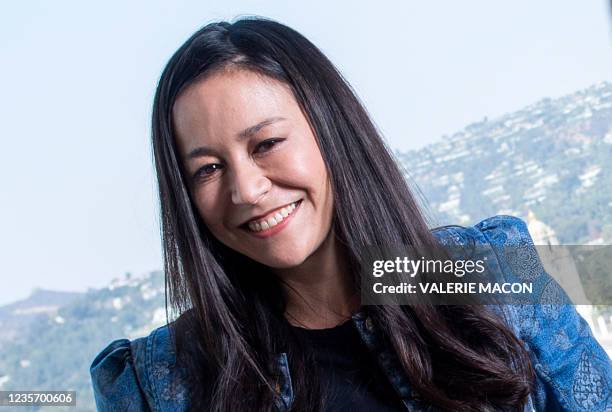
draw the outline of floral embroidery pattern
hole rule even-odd
[[[576,404],[586,411],[595,411],[599,409],[607,396],[610,396],[610,390],[603,374],[593,360],[593,355],[586,350],[582,352],[579,363],[574,376],[573,389],[573,393]]]

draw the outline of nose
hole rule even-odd
[[[255,204],[268,192],[271,185],[270,181],[258,166],[246,163],[248,164],[234,165],[233,169],[231,187],[231,199],[234,204]]]

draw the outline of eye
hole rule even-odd
[[[214,175],[216,171],[222,169],[223,166],[220,164],[207,164],[198,169],[194,174],[193,177],[194,180],[208,179]]]
[[[286,139],[280,138],[273,138],[262,141],[258,144],[255,149],[255,153],[262,153],[270,151],[270,150],[276,146],[281,142],[285,140]]]

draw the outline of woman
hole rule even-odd
[[[160,192],[167,298],[179,319],[141,339],[113,341],[94,361],[91,368],[98,410],[179,410],[252,411],[379,410],[514,411],[612,407],[608,391],[612,384],[609,360],[590,334],[589,328],[570,305],[565,305],[548,320],[540,308],[472,305],[361,305],[360,285],[361,253],[369,246],[409,245],[427,256],[445,256],[444,244],[483,244],[493,251],[512,243],[532,244],[523,221],[507,216],[492,217],[472,228],[450,227],[430,231],[394,160],[356,96],[331,63],[312,43],[290,28],[270,20],[253,18],[210,24],[197,32],[172,56],[158,84],[153,113],[153,145]],[[565,350],[566,362],[552,356],[551,340],[556,327],[562,327],[571,343]],[[541,326],[537,333],[524,334],[529,319]],[[590,371],[576,369],[585,355]],[[501,276],[509,269],[500,260]]]

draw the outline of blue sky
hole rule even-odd
[[[302,32],[326,53],[354,87],[392,148],[417,149],[488,115],[490,119],[546,97],[557,97],[612,77],[609,11],[607,1],[467,1],[463,2],[333,1],[286,2],[274,1],[175,2],[159,1],[54,2],[32,1],[7,3],[0,17],[0,67],[2,146],[0,153],[1,215],[0,259],[2,263],[0,305],[27,296],[33,287],[84,291],[88,287],[99,287],[128,271],[137,274],[161,267],[161,249],[149,135],[150,108],[156,82],[168,57],[194,31],[208,22],[252,13],[274,18]]]

